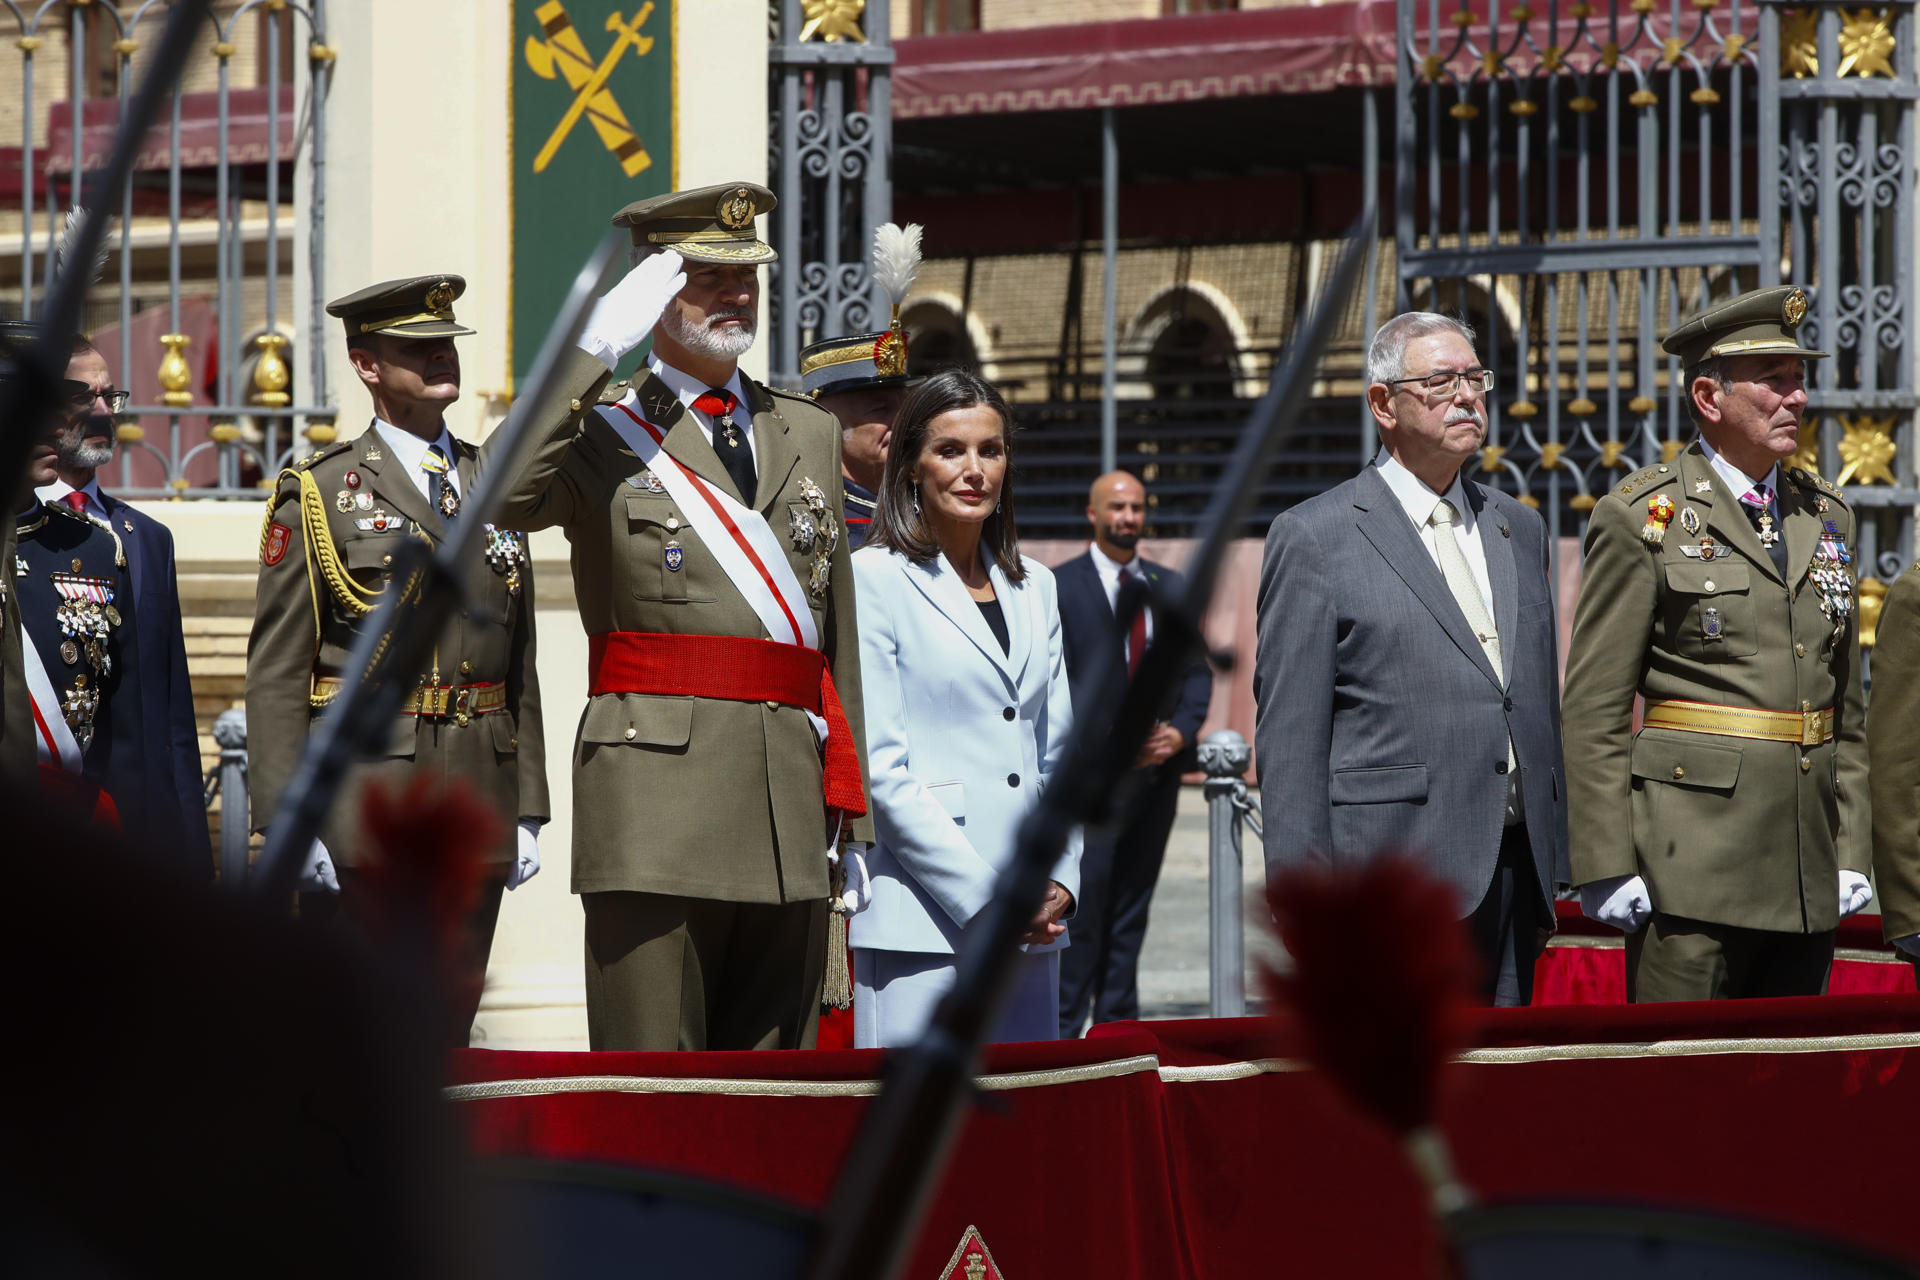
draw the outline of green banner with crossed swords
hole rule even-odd
[[[510,362],[515,385],[523,378],[582,260],[621,205],[673,189],[673,0],[513,0],[513,68],[511,77],[512,281]]]

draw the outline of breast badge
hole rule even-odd
[[[504,578],[504,584],[510,596],[518,597],[523,583],[522,570],[527,563],[526,551],[517,535],[488,524],[486,528],[486,557],[490,567]]]
[[[87,670],[75,673],[71,687],[62,696],[62,714],[83,750],[91,743],[99,701],[98,682],[111,676],[113,670],[112,633],[123,621],[114,603],[114,585],[110,580],[88,577],[80,573],[52,573],[50,579],[61,601],[54,616],[63,636],[58,653],[67,666],[79,666],[83,659]]]
[[[797,554],[813,556],[809,577],[809,594],[816,603],[824,602],[830,589],[831,559],[839,539],[839,528],[820,486],[809,478],[803,477],[798,484],[802,501],[789,503],[790,533]]]
[[[681,545],[676,541],[669,541],[664,548],[663,557],[665,567],[668,571],[679,572],[684,564],[684,551]]]
[[[399,518],[390,515],[382,509],[374,512],[372,516],[358,519],[354,522],[360,531],[376,532],[399,531],[405,522]]]

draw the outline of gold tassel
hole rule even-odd
[[[835,863],[830,870],[830,908],[827,923],[827,951],[821,1003],[823,1010],[845,1010],[851,1007],[853,994],[849,960],[848,919],[843,899],[846,875],[843,852],[842,860]]]

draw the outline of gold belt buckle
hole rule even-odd
[[[455,719],[458,726],[467,727],[470,721],[470,710],[474,691],[468,687],[462,687],[455,691]]]
[[[1808,747],[1821,745],[1824,740],[1822,720],[1824,711],[1802,710],[1801,715],[1802,724],[1800,745]]]

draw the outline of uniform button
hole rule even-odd
[[[1496,774],[1503,775],[1508,772],[1508,765],[1506,761],[1501,761],[1496,764],[1495,769]]]
[[[1810,772],[1811,766],[1811,759],[1803,756],[1800,762],[1800,766],[1803,773]]]
[[[637,737],[637,728],[630,727],[625,730],[624,735],[625,739],[631,741]]]
[[[1020,782],[1019,774],[1015,773],[1008,774],[1007,781],[1009,787],[1018,787]]]
[[[1717,588],[1714,580],[1708,579],[1703,584],[1704,591],[1712,592]]]
[[[768,710],[778,710],[782,704],[776,700],[767,700],[765,704]]]
[[[382,558],[383,565],[391,565],[392,561],[392,555],[384,555]]]
[[[517,749],[518,742],[516,737],[510,737],[509,744],[511,748]]]
[[[1795,650],[1796,656],[1801,657],[1806,656],[1806,646],[1802,643],[1795,643]]]
[[[670,515],[667,519],[666,526],[669,531],[675,531],[679,528],[680,524],[676,516]]]
[[[1683,766],[1675,765],[1672,771],[1672,776],[1676,779],[1681,779],[1685,777],[1685,770]]]
[[[472,671],[472,663],[468,660],[463,660],[460,664],[459,669],[462,674],[470,674]]]
[[[1003,719],[1007,721],[1014,721],[1016,714],[1014,707],[1009,706],[1003,709]]]
[[[1514,706],[1512,698],[1507,698],[1503,700],[1503,710],[1507,712],[1511,712]]]

